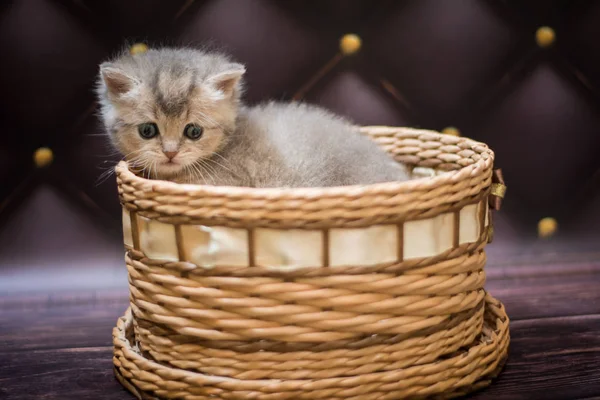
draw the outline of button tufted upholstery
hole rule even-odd
[[[509,246],[519,237],[535,237],[537,221],[549,215],[558,219],[562,237],[589,237],[600,230],[600,112],[598,102],[600,88],[600,1],[546,1],[426,0],[396,1],[349,0],[162,0],[142,1],[40,0],[12,0],[0,4],[0,116],[2,131],[0,150],[0,263],[10,269],[25,265],[63,262],[68,257],[82,260],[101,259],[106,254],[120,268],[119,209],[114,179],[99,180],[99,175],[117,160],[103,138],[97,121],[92,88],[99,63],[122,46],[125,38],[131,43],[222,46],[248,67],[247,101],[256,102],[265,99],[303,99],[320,104],[364,124],[406,125],[441,130],[452,125],[464,135],[488,143],[497,153],[497,166],[503,168],[509,191],[496,230],[496,240]],[[356,54],[341,56],[338,40],[346,33],[357,33],[363,44]],[[32,158],[37,147],[51,147],[55,159],[48,168],[36,168]],[[536,30],[542,26],[552,27],[556,39],[544,49],[536,44]]]

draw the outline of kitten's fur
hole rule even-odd
[[[256,187],[290,187],[335,186],[405,180],[410,176],[404,167],[396,163],[376,145],[358,133],[349,122],[317,107],[294,103],[272,103],[250,108],[240,104],[241,80],[246,68],[223,55],[196,50],[163,48],[150,50],[143,54],[133,56],[126,53],[111,61],[101,64],[98,91],[102,118],[113,144],[131,163],[151,178],[172,180],[177,182]],[[138,124],[153,122],[159,127],[160,135],[151,139],[143,139],[138,132]],[[194,123],[204,128],[203,136],[194,142],[182,135],[187,123]],[[170,161],[165,152],[179,152]]]

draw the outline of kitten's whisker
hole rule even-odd
[[[197,183],[199,182],[195,182],[194,179],[198,179],[196,175],[190,165],[186,165],[186,172],[187,172],[190,183]]]
[[[190,165],[190,169],[192,172],[194,176],[195,182],[196,183],[204,184],[205,183],[203,179],[204,178],[201,178],[196,169],[193,165]]]
[[[227,159],[220,154],[215,152],[215,153],[212,154],[219,157],[224,161],[224,162],[229,164],[230,165],[231,165],[231,161]]]
[[[233,172],[230,168],[222,164],[216,160],[214,160],[211,158],[207,158],[206,161],[208,161],[212,162],[216,164],[220,167],[225,169],[230,172]],[[226,163],[230,163],[229,162],[226,158],[221,157]],[[231,166],[231,163],[230,164]]]
[[[95,186],[99,186],[108,180],[108,179],[111,175],[115,174],[115,172],[114,168],[112,168],[105,170],[97,179],[95,185]]]
[[[208,164],[210,162],[211,162],[224,169],[232,174],[236,175],[235,174],[231,169],[221,164],[215,160],[211,159],[207,159],[204,161]]]
[[[140,167],[144,167],[145,163],[144,159],[142,159],[142,156],[135,156],[137,157],[133,157],[129,160],[129,164],[130,166],[135,168]]]
[[[141,167],[141,171],[142,177],[146,177],[146,173],[148,174],[147,178],[151,178],[150,177],[149,167],[151,167],[150,163],[145,154],[142,154],[142,155],[138,157],[134,157],[132,166],[135,168]]]
[[[148,179],[152,179],[152,161],[150,160],[146,160],[147,167],[147,177]]]
[[[194,170],[192,165],[190,164],[191,165],[186,165],[186,171],[189,171],[189,175],[192,175],[188,178],[190,178],[190,183],[197,183],[199,182],[198,177]],[[193,181],[196,180],[198,181]]]
[[[239,179],[241,179],[240,175],[238,173],[213,159],[207,159],[207,161],[209,161],[213,162],[226,170],[230,173],[235,177]],[[230,160],[227,159],[218,153],[212,153],[217,156],[218,156],[226,163],[233,167],[233,165]]]
[[[214,172],[212,173],[216,174],[216,170],[211,166],[208,164],[206,159],[200,159],[199,161],[201,165],[202,165],[209,171]]]
[[[199,165],[197,164],[192,164],[193,168],[200,174],[202,182],[205,184],[207,184],[208,183],[206,179],[205,180],[204,175],[201,170]]]
[[[151,171],[153,177],[154,178],[158,178],[158,161],[155,160],[152,162]],[[152,171],[153,171],[154,171],[153,174]]]
[[[191,174],[190,170],[188,165],[183,165],[184,172],[186,177],[189,182],[187,183],[192,183]]]
[[[206,178],[205,179],[203,172],[202,174],[202,170],[199,165],[195,164],[194,167],[196,171],[200,174],[203,184],[208,184],[208,182]]]
[[[203,163],[204,167],[208,172],[209,176],[211,179],[213,183],[213,185],[216,185],[215,177],[217,174],[216,170],[207,163],[204,160]],[[210,170],[211,172],[212,170],[212,176],[211,174]]]
[[[203,179],[200,176],[193,166],[194,165],[188,165],[189,169],[192,175],[191,179],[190,177],[190,182],[198,184],[198,183],[203,184],[205,183]]]

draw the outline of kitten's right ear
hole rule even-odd
[[[100,74],[103,82],[107,89],[109,94],[115,97],[118,97],[132,90],[135,84],[135,80],[118,68],[109,63],[103,63],[100,67]]]
[[[243,64],[233,63],[228,66],[228,69],[216,75],[209,78],[209,83],[223,94],[228,97],[232,94],[235,88],[240,81],[246,70]]]

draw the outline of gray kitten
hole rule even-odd
[[[244,107],[240,101],[244,65],[233,62],[225,55],[196,50],[163,48],[136,55],[124,54],[111,61],[101,64],[98,91],[102,119],[113,144],[134,167],[150,178],[171,180],[176,182],[255,187],[292,187],[337,186],[407,180],[409,176],[406,168],[398,164],[375,144],[363,136],[347,121],[320,108],[296,103],[270,103],[254,107]]]

